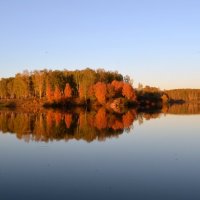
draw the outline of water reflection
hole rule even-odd
[[[12,200],[15,199],[25,200],[34,199],[46,199],[50,200],[65,199],[116,199],[131,199],[174,199],[178,200],[189,199],[200,199],[200,180],[198,176],[200,172],[200,148],[199,144],[200,138],[200,127],[199,123],[200,115],[186,117],[182,117],[172,114],[179,113],[183,113],[179,111],[184,109],[184,113],[198,113],[196,106],[192,106],[182,105],[183,106],[163,107],[162,112],[150,110],[139,112],[135,110],[131,110],[118,114],[109,111],[102,108],[88,112],[84,110],[73,110],[73,112],[69,112],[49,110],[39,112],[12,110],[0,110],[0,158],[1,162],[0,169],[0,199]],[[105,140],[107,142],[93,142],[92,141]],[[125,131],[130,134],[119,135]],[[162,117],[167,113],[171,114],[167,117]],[[1,132],[14,134],[3,135]],[[119,139],[112,138],[120,135]],[[49,142],[47,145],[42,142],[40,141]],[[28,146],[24,141],[30,142]],[[16,137],[22,140],[20,141],[14,138]],[[65,140],[70,142],[65,144]],[[92,142],[89,146],[87,142]]]
[[[81,110],[78,112],[64,112],[49,110],[45,112],[39,113],[34,113],[14,111],[0,111],[0,130],[4,133],[10,132],[11,133],[16,133],[16,137],[19,139],[23,139],[28,142],[31,140],[36,141],[44,141],[46,142],[54,140],[59,140],[63,139],[67,141],[67,140],[74,139],[79,140],[81,139],[90,142],[94,140],[104,140],[111,137],[117,137],[120,133],[121,135],[125,129],[128,132],[131,128],[133,123],[136,118],[136,110],[130,110],[123,114],[108,113],[105,108],[100,108],[99,110],[95,111],[88,112]]]
[[[137,120],[141,124],[143,123],[144,119],[147,120],[160,117],[160,113],[179,114],[200,114],[200,104],[185,104],[183,105],[174,105],[170,107],[163,107],[162,110],[158,111],[147,110],[139,113],[134,109],[129,110],[123,113],[119,113],[111,112],[102,107],[97,110],[87,111],[79,109],[72,112],[68,112],[52,110],[46,110],[42,112],[37,112],[37,113],[25,111],[9,110],[0,110],[0,130],[4,133],[14,133],[18,139],[22,139],[27,142],[32,141],[42,141],[47,142],[55,140],[63,140],[67,141],[73,139],[80,140],[84,140],[88,142],[91,142],[95,140],[102,141],[108,138],[117,137],[125,131],[125,132],[129,133],[133,127],[133,123]]]
[[[175,114],[184,115],[188,114],[186,115],[191,114],[189,115],[194,114],[200,114],[200,102],[198,103],[190,103],[180,104],[182,105],[178,104],[175,104],[169,107],[168,112],[168,113]]]

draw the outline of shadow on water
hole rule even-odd
[[[184,104],[180,105],[174,105],[170,107],[167,106],[163,106],[162,110],[152,109],[142,109],[138,110],[134,109],[131,109],[123,113],[108,112],[105,108],[102,107],[97,110],[86,111],[82,109],[79,109],[74,111],[48,110],[41,112],[37,112],[37,113],[25,111],[11,110],[10,109],[4,110],[0,110],[0,130],[4,133],[11,133],[16,134],[17,139],[22,139],[27,142],[32,141],[40,141],[47,142],[57,140],[62,140],[67,141],[72,139],[79,140],[83,140],[89,142],[91,142],[95,140],[102,141],[106,140],[108,138],[117,137],[124,132],[129,132],[133,127],[134,122],[137,121],[141,124],[143,123],[144,119],[147,120],[160,117],[160,113],[171,114],[200,114],[200,104]]]

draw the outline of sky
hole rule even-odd
[[[162,89],[179,88],[200,88],[200,0],[27,0],[0,0],[0,77],[8,77],[13,76],[17,73],[27,69],[30,71],[42,69],[83,69],[87,67],[95,69],[101,68],[129,75],[134,81],[135,88],[140,82],[144,85],[156,86]]]

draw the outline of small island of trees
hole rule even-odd
[[[124,103],[135,102],[136,100],[136,93],[132,86],[131,82],[130,77],[126,76],[124,77],[117,72],[106,71],[102,69],[94,70],[87,68],[88,69],[71,71],[65,70],[61,71],[57,70],[54,71],[50,70],[33,71],[33,72],[24,71],[23,73],[16,74],[15,77],[1,79],[0,84],[0,100],[11,100],[15,101],[20,100],[27,101],[31,99],[37,102],[42,102],[46,106],[58,106],[62,105],[66,106],[77,105],[87,105],[91,104],[104,105],[109,103],[113,105],[113,100],[118,98],[118,102]]]
[[[194,100],[200,100],[200,90],[174,90],[162,91],[157,88],[148,86],[142,87],[140,84],[138,88],[133,88],[132,79],[128,76],[124,76],[116,71],[114,72],[110,71],[106,71],[103,69],[94,70],[87,68],[83,70],[68,71],[70,70],[49,70],[31,71],[33,72],[26,71],[16,74],[15,77],[3,78],[0,81],[0,100],[1,104],[12,106],[34,106],[59,107],[86,106],[88,107],[103,106],[118,112],[123,107],[127,106],[154,107],[162,107],[162,104],[169,103],[180,102],[193,99]]]

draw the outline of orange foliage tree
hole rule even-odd
[[[59,87],[57,85],[55,88],[54,94],[54,98],[57,102],[58,101],[61,99],[62,95]]]
[[[136,95],[134,90],[132,86],[128,83],[124,83],[123,85],[122,94],[124,96],[128,99],[131,100],[135,100],[136,99]]]
[[[113,81],[112,81],[111,85],[113,86],[115,91],[117,92],[121,92],[123,87],[124,83],[123,81],[119,81],[115,80]]]
[[[64,94],[65,98],[69,98],[72,97],[72,89],[69,83],[67,83],[65,87]]]
[[[50,84],[47,84],[46,89],[46,96],[48,101],[52,101],[53,99],[53,92],[51,87]]]
[[[95,92],[95,95],[99,103],[104,104],[106,101],[107,88],[105,83],[101,82],[97,82],[99,83],[96,83],[94,88]]]
[[[111,84],[107,84],[107,97],[109,98],[113,98],[115,95],[115,89],[113,85]]]
[[[88,93],[88,97],[93,98],[95,96],[94,85],[91,85],[89,88]]]

